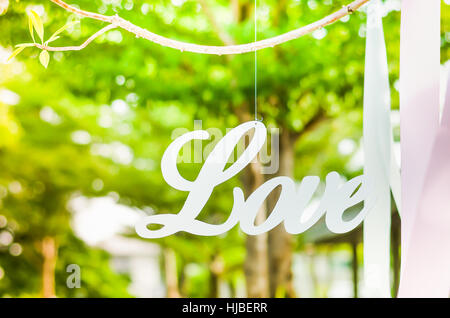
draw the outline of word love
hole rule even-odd
[[[363,176],[358,176],[344,183],[336,172],[332,172],[327,175],[325,189],[318,206],[312,213],[304,214],[319,185],[320,179],[316,176],[307,176],[297,186],[291,178],[281,176],[273,178],[259,187],[246,199],[241,188],[235,187],[233,191],[234,204],[228,219],[222,224],[210,224],[196,219],[209,199],[215,187],[233,177],[245,168],[257,155],[266,140],[266,127],[261,122],[253,121],[244,123],[228,132],[217,144],[205,161],[195,181],[187,180],[180,175],[177,165],[177,157],[184,144],[196,139],[204,140],[209,138],[209,132],[202,130],[198,130],[184,134],[172,142],[166,150],[161,161],[161,168],[164,179],[172,187],[181,191],[190,192],[179,214],[160,214],[143,217],[135,226],[136,231],[142,238],[159,238],[171,235],[180,231],[184,231],[197,235],[208,236],[219,235],[229,230],[239,222],[242,231],[250,235],[257,235],[270,230],[283,222],[287,232],[293,234],[298,234],[304,232],[312,226],[324,215],[326,224],[329,230],[336,233],[348,232],[358,226],[362,221],[372,205],[368,203],[367,193],[369,193],[367,183]],[[260,208],[270,193],[281,185],[280,195],[274,209],[263,223],[255,225],[255,218]],[[235,162],[225,169],[228,159],[241,138],[252,129],[254,129],[253,137],[245,149]],[[364,207],[354,216],[349,220],[343,220],[345,210],[365,200]],[[148,229],[151,224],[158,224],[163,226],[155,230]]]

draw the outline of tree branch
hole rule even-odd
[[[55,47],[49,46],[44,44],[44,45],[38,43],[34,43],[34,47],[35,46],[41,49],[49,51],[72,51],[81,50],[83,49],[99,36],[112,29],[117,28],[117,26],[112,24],[109,24],[109,25],[101,29],[94,34],[85,41],[85,42],[78,46]]]
[[[302,136],[305,135],[314,130],[323,123],[331,119],[330,117],[326,115],[325,111],[323,109],[319,109],[317,113],[307,122],[301,131],[292,133],[291,137],[293,142],[294,141],[295,141]]]
[[[357,0],[337,11],[315,22],[292,31],[267,39],[250,43],[237,45],[215,46],[201,45],[183,42],[164,37],[142,28],[116,15],[112,16],[107,16],[79,9],[72,6],[61,0],[49,0],[68,11],[81,16],[109,23],[115,27],[118,27],[145,39],[158,44],[183,51],[205,54],[225,55],[230,54],[239,54],[251,52],[270,47],[273,47],[282,43],[293,40],[333,23],[341,18],[354,12],[369,0]],[[61,51],[77,50],[82,49],[86,42],[77,47],[60,47],[62,48],[49,47],[48,50]]]

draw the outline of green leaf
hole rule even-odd
[[[31,14],[29,14],[28,17],[28,23],[29,31],[31,35],[33,42],[35,42],[33,27],[33,22]]]
[[[33,26],[41,40],[43,43],[44,35],[44,29],[42,21],[40,17],[35,11],[31,10],[30,11],[30,15]]]
[[[19,54],[25,47],[26,46],[21,46],[23,47],[20,47],[13,51],[13,53],[11,55],[7,60],[7,62],[9,61]]]
[[[80,22],[78,21],[73,21],[68,23],[59,29],[51,36],[47,42],[48,43],[53,41],[60,37],[57,36],[70,27],[71,27],[76,24]]]
[[[60,38],[60,36],[54,36],[56,37],[51,37],[50,39],[45,42],[45,44],[49,44],[49,43],[54,41]]]
[[[39,58],[39,59],[42,65],[43,65],[46,69],[49,63],[50,57],[48,51],[44,50],[40,53]]]

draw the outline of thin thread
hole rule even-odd
[[[255,50],[254,53],[254,101],[254,110],[255,122],[258,118],[257,117],[257,50]],[[257,0],[255,0],[254,3],[254,21],[255,27],[254,40],[256,43],[257,39]]]

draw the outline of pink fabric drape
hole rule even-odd
[[[400,70],[401,153],[402,185],[402,264],[399,297],[449,297],[450,284],[450,114],[450,102],[447,98],[442,124],[439,126],[439,107],[440,0],[425,1],[421,0],[403,0],[401,17]]]

